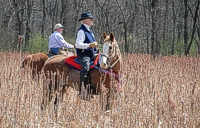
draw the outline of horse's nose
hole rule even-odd
[[[100,64],[101,69],[102,68],[105,68],[106,67],[106,63],[104,63]]]

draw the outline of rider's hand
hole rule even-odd
[[[96,48],[98,44],[97,42],[92,42],[94,43],[90,43],[89,46],[89,47],[94,48]]]

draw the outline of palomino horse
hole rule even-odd
[[[113,91],[111,82],[112,84],[113,77],[108,76],[113,74],[113,72],[117,72],[115,74],[117,77],[117,74],[120,70],[121,62],[122,64],[122,59],[120,51],[117,42],[114,37],[113,33],[112,33],[108,36],[104,33],[103,53],[100,64],[101,69],[94,69],[90,71],[91,77],[91,81],[96,88],[97,94],[103,94],[102,91],[104,90],[108,90],[105,97],[104,101],[106,98],[106,109],[110,109],[110,107],[108,101],[109,100],[111,96],[109,94],[112,89]],[[65,86],[74,88],[78,91],[80,79],[79,80],[80,76],[79,71],[76,70],[71,68],[67,65],[66,65],[64,61],[67,57],[61,56],[59,57],[53,58],[46,62],[43,68],[44,72],[46,75],[47,79],[51,79],[52,80],[49,84],[49,90],[48,95],[44,96],[44,97],[48,98],[48,96],[50,101],[51,101],[53,96],[52,93],[59,94],[59,95],[65,92]],[[107,72],[108,73],[104,73],[103,70]],[[44,108],[46,105],[48,104],[44,104]],[[55,92],[59,92],[60,93],[55,93]]]

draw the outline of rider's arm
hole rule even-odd
[[[87,49],[89,47],[89,43],[83,43],[85,39],[85,34],[83,30],[79,30],[77,34],[76,45],[75,43],[76,48],[83,49]]]
[[[73,48],[74,46],[66,42],[61,34],[57,34],[55,39],[57,40],[57,41],[62,47],[67,48]]]

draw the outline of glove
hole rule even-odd
[[[89,47],[94,48],[96,48],[98,44],[97,42],[92,42],[94,43],[90,43],[89,46]]]

